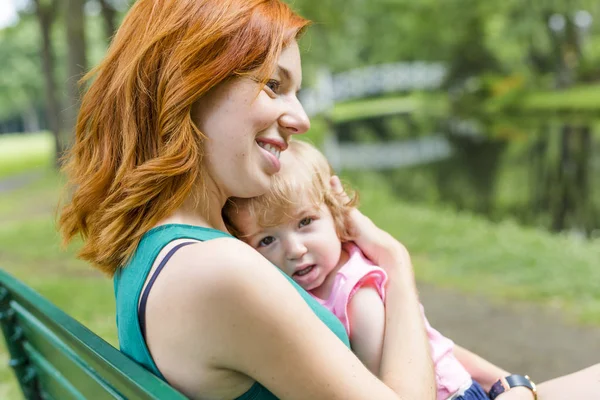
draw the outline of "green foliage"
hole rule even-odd
[[[562,91],[533,92],[524,97],[519,104],[525,112],[529,111],[550,112],[562,111],[591,112],[597,113],[600,108],[600,84],[584,85],[578,86]]]
[[[342,123],[371,118],[375,118],[400,114],[413,114],[417,116],[424,115],[429,119],[446,115],[448,111],[448,102],[446,97],[440,94],[418,93],[414,93],[407,96],[398,96],[382,97],[370,99],[364,99],[336,104],[330,115],[334,123]]]
[[[600,78],[599,60],[600,10],[593,0],[538,2],[524,2],[517,0],[466,1],[404,0],[383,0],[366,2],[358,0],[330,0],[325,2],[313,0],[294,0],[291,4],[314,23],[303,40],[305,70],[309,83],[317,69],[324,65],[335,72],[372,64],[400,61],[423,60],[447,62],[452,80],[459,80],[492,72],[510,76],[518,75],[524,78],[525,87],[548,89],[553,88],[559,57],[567,38],[554,35],[548,25],[549,17],[556,12],[565,15],[572,27],[575,13],[580,10],[588,10],[593,20],[591,27],[576,39],[582,56],[571,66],[580,79],[587,81]]]
[[[38,27],[34,18],[30,16],[22,19],[19,25],[0,30],[0,60],[3,60],[0,64],[0,119],[8,117],[28,108],[42,107],[43,101],[43,78],[40,65],[38,45]]]
[[[39,25],[32,8],[28,8],[21,13],[18,24],[0,30],[0,98],[0,120],[18,115],[31,108],[44,109],[45,105],[45,84],[41,59],[41,35]],[[58,20],[53,24],[51,35],[56,69],[54,73],[58,88],[57,94],[61,103],[65,105],[66,83],[69,78],[66,72],[67,53],[65,28],[62,14],[58,13]],[[88,16],[86,21],[87,55],[89,65],[96,65],[105,54],[107,46],[104,36],[101,18],[97,16]]]

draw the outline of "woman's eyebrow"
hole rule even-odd
[[[290,71],[286,68],[280,65],[277,66],[278,73],[284,77],[287,81],[292,81],[292,75]],[[297,90],[300,90],[301,88],[301,84],[299,84],[297,88]]]

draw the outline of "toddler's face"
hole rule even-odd
[[[246,235],[244,241],[253,247],[306,290],[312,290],[322,285],[329,273],[335,269],[341,257],[341,243],[337,234],[332,216],[327,206],[323,204],[318,208],[306,202],[307,206],[298,208],[290,220],[275,227],[265,228],[259,226],[256,220],[246,210],[241,210],[235,219],[236,226]]]

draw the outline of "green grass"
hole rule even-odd
[[[6,177],[20,173],[42,168],[49,168],[53,162],[54,141],[52,135],[48,132],[42,132],[31,134],[6,134],[0,135],[0,179]]]
[[[497,224],[472,214],[432,208],[406,203],[396,199],[382,180],[373,174],[356,174],[353,178],[360,190],[363,209],[379,226],[391,233],[405,244],[413,256],[417,278],[435,285],[456,289],[463,292],[483,295],[494,301],[528,301],[563,310],[566,315],[583,323],[600,325],[600,293],[597,289],[600,276],[598,265],[600,258],[600,240],[586,241],[531,228],[525,228],[510,221]]]
[[[77,244],[65,250],[61,248],[55,222],[56,206],[62,180],[58,173],[47,170],[40,179],[16,190],[0,196],[0,267],[20,279],[112,344],[117,345],[114,311],[114,300],[111,280],[103,276],[84,263],[75,258]],[[8,364],[8,356],[2,339],[0,343],[0,399],[19,399],[21,395]]]

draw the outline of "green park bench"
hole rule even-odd
[[[13,368],[25,399],[55,400],[84,399],[187,399],[183,395],[130,359],[30,288],[4,271],[0,269],[0,323],[9,352],[9,364]]]

